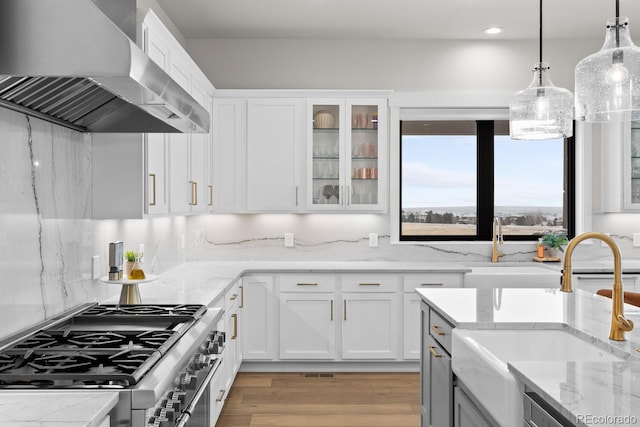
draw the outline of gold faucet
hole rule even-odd
[[[624,333],[632,330],[634,326],[633,322],[624,317],[623,304],[623,289],[621,275],[621,255],[618,247],[611,237],[599,232],[585,232],[572,239],[567,246],[565,252],[561,283],[561,291],[566,292],[572,292],[571,277],[571,258],[574,248],[581,242],[590,238],[599,239],[608,245],[612,249],[614,260],[614,279],[612,295],[612,311],[610,332],[609,339],[617,341],[625,341],[625,337]]]
[[[497,263],[500,257],[501,257],[505,254],[497,249],[499,243],[504,243],[502,232],[501,221],[499,217],[494,217],[493,224],[492,249],[491,263]]]

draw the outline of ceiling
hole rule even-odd
[[[384,39],[520,39],[538,39],[539,23],[539,2],[534,0],[156,0],[186,38],[293,38]],[[543,30],[545,39],[600,39],[604,37],[606,19],[615,17],[615,0],[547,0],[544,4]],[[620,16],[629,16],[632,37],[640,44],[640,0],[620,0]],[[481,30],[490,26],[504,27],[505,31],[496,37],[483,34]]]

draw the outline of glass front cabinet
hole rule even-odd
[[[347,210],[370,211],[382,211],[386,209],[385,189],[387,169],[387,99],[372,98],[368,99],[346,99],[330,98],[309,100],[307,111],[308,134],[307,157],[308,184],[307,193],[307,208],[311,211],[338,211]]]
[[[640,210],[640,122],[634,120],[631,124],[630,144],[625,144],[624,161],[624,208],[631,210]]]

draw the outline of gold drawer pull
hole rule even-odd
[[[240,292],[240,299],[239,308],[243,308],[244,306],[244,288],[243,286],[239,286]]]
[[[420,286],[443,286],[443,283],[421,283]]]
[[[428,346],[429,350],[434,357],[439,358],[443,356],[437,352],[435,347],[430,345]]]
[[[318,283],[297,283],[297,286],[318,286]]]
[[[149,174],[149,175],[152,179],[152,201],[148,204],[151,206],[155,206],[156,204],[156,174]]]
[[[330,300],[330,321],[333,321],[334,319],[334,299]]]
[[[230,339],[234,340],[238,338],[238,317],[237,313],[234,314],[232,314],[233,323],[233,327],[234,331],[233,330],[233,335]]]
[[[209,201],[208,205],[211,206],[213,205],[213,187],[212,185],[208,185],[209,191]]]
[[[223,400],[225,393],[225,389],[221,389],[217,398],[216,397],[216,402],[221,402]]]
[[[359,286],[380,286],[380,283],[359,283]]]
[[[441,331],[437,325],[432,325],[431,328],[437,335],[442,336],[446,335],[445,332]]]
[[[237,299],[238,295],[239,294],[233,294],[230,298],[231,301],[233,301]]]

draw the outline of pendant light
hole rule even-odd
[[[554,86],[549,77],[549,64],[542,61],[542,0],[540,0],[539,54],[539,63],[535,64],[533,71],[534,75],[530,85],[525,89],[516,93],[513,97],[510,104],[510,134],[512,139],[525,140],[538,140],[570,137],[573,133],[573,99],[570,91]]]
[[[600,51],[581,60],[577,65],[575,71],[575,101],[576,119],[588,122],[609,122],[635,120],[640,120],[640,49],[632,41],[630,37],[628,18],[619,16],[619,0],[616,0],[616,17],[607,21],[605,41]]]

